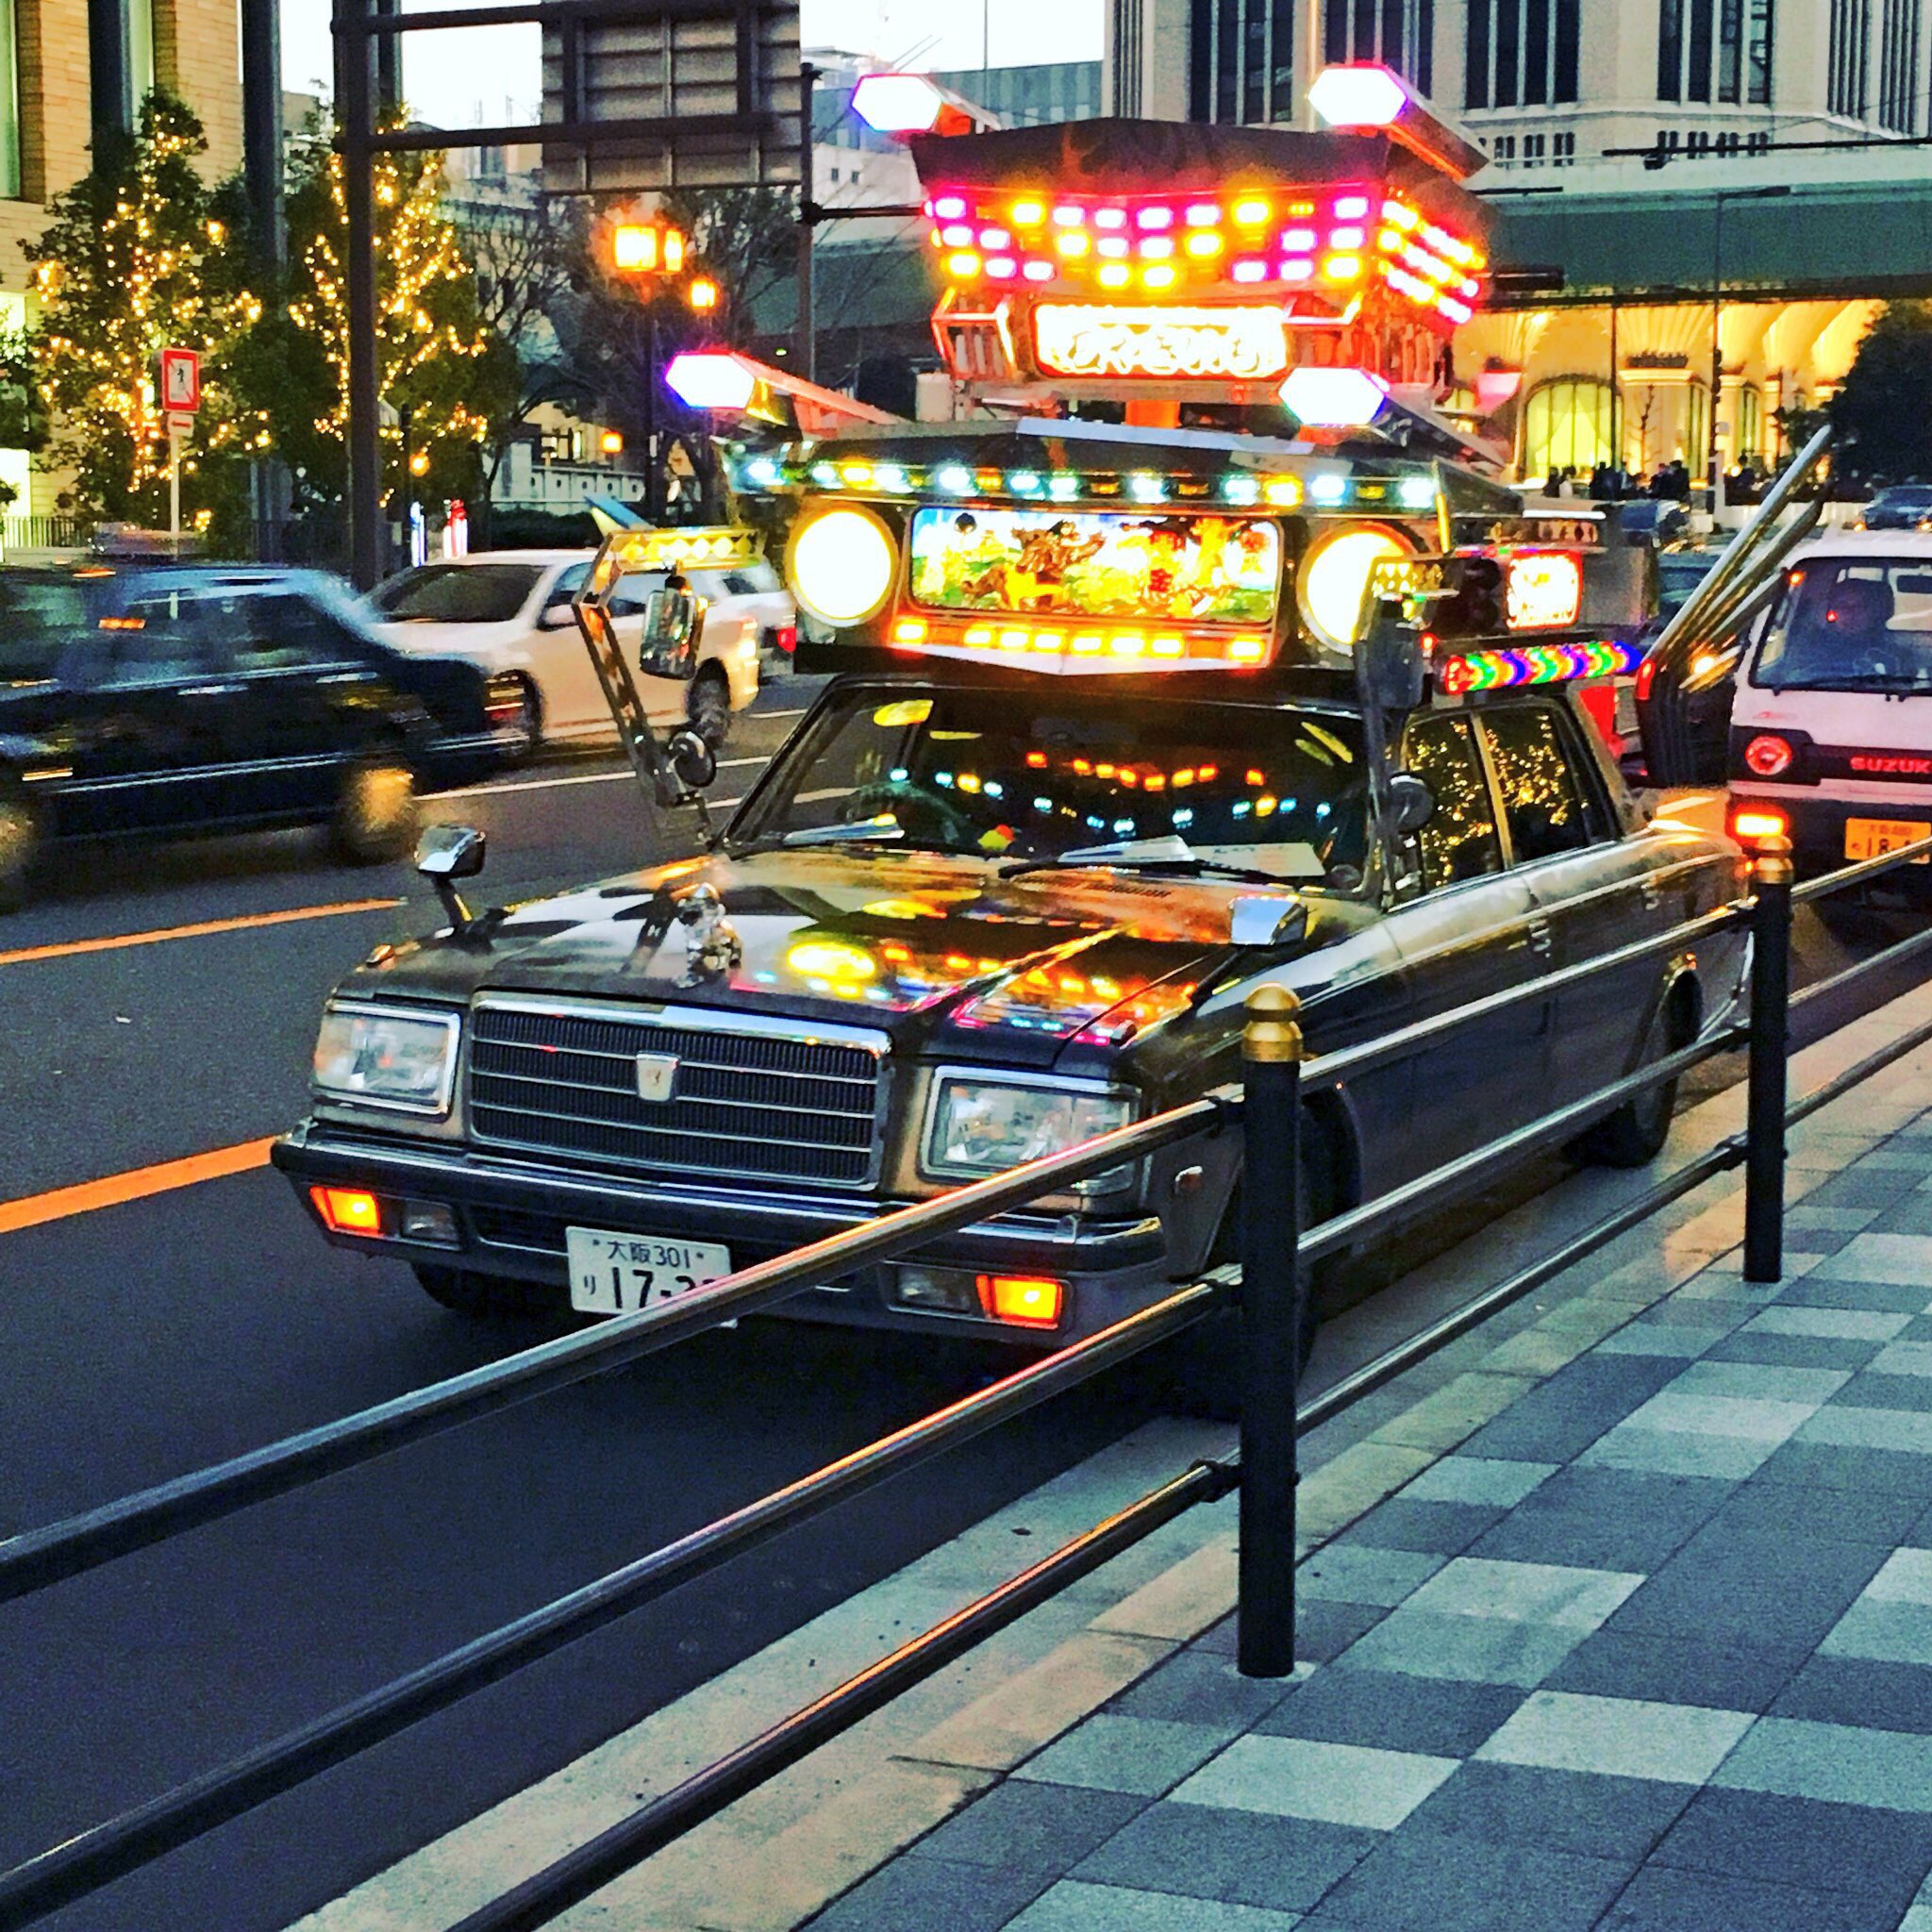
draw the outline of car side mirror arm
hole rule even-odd
[[[487,837],[480,829],[461,824],[436,824],[425,828],[419,841],[414,860],[415,871],[435,889],[454,936],[459,941],[492,928],[504,916],[501,911],[487,912],[480,920],[473,915],[456,887],[456,879],[477,876],[482,872],[487,855]]]

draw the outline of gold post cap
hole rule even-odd
[[[1750,873],[1755,883],[1762,885],[1790,885],[1795,875],[1791,856],[1792,848],[1790,839],[1782,834],[1772,834],[1756,842]]]
[[[1296,994],[1272,981],[1252,991],[1244,1003],[1247,1017],[1243,1034],[1243,1058],[1249,1061],[1274,1063],[1300,1060],[1304,1056],[1303,1037],[1297,1019],[1301,1004]]]

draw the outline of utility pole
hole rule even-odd
[[[351,579],[358,590],[372,589],[383,574],[373,183],[373,85],[369,0],[334,0],[339,140],[343,165],[346,226],[347,334],[348,549]]]
[[[264,303],[280,310],[288,257],[285,215],[280,23],[278,0],[241,0],[240,18],[243,118],[244,184],[250,213],[251,241]],[[278,455],[271,454],[250,463],[256,557],[260,562],[276,560],[282,553],[281,533],[288,504],[287,471]]]
[[[815,295],[813,281],[813,252],[815,228],[820,212],[814,198],[814,92],[821,70],[812,62],[800,62],[801,103],[799,172],[800,177],[799,234],[796,274],[797,306],[795,352],[800,374],[808,381],[816,381]]]

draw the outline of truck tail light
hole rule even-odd
[[[774,635],[776,647],[780,652],[788,656],[794,655],[797,639],[797,629],[795,625],[786,625],[775,627]]]
[[[1743,756],[1746,766],[1753,774],[1761,778],[1774,778],[1788,771],[1793,763],[1794,750],[1786,739],[1774,735],[1765,734],[1753,737],[1746,745]]]
[[[331,1232],[378,1238],[385,1234],[388,1218],[384,1199],[367,1191],[317,1185],[310,1188],[311,1200],[325,1227]]]
[[[1012,1325],[1034,1328],[1057,1328],[1060,1324],[1064,1303],[1065,1284],[1057,1278],[1010,1275],[979,1274],[976,1278],[976,1290],[983,1311],[996,1321]]]
[[[1754,806],[1733,807],[1730,816],[1729,833],[1738,842],[1748,846],[1774,837],[1789,836],[1789,817],[1784,811],[1776,808]]]
[[[1635,683],[1635,696],[1639,703],[1649,702],[1657,673],[1656,659],[1646,658],[1638,667]]]

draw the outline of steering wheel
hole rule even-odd
[[[882,780],[858,788],[847,801],[851,823],[890,811],[908,838],[921,841],[939,841],[966,851],[977,851],[985,829],[956,805],[908,781]]]

